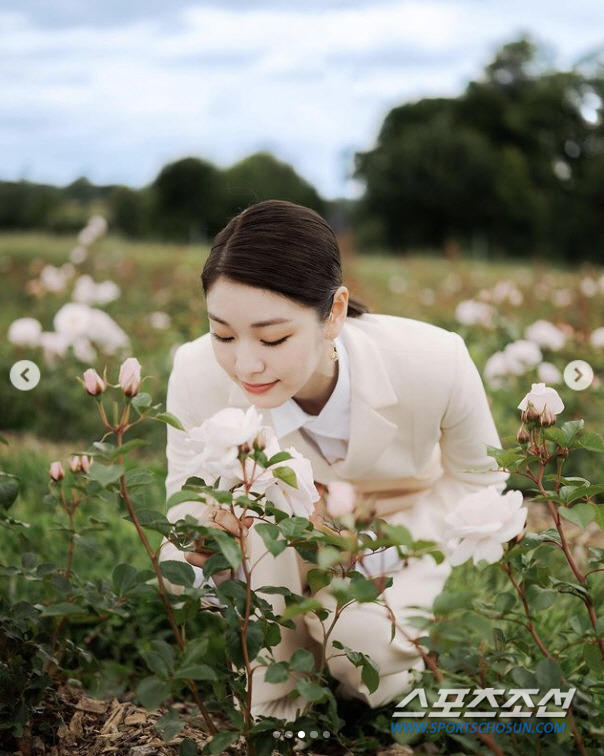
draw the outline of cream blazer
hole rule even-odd
[[[346,459],[329,464],[314,443],[297,430],[280,439],[281,448],[294,447],[311,461],[315,481],[326,484],[337,479],[352,482],[360,496],[371,498],[380,517],[405,512],[403,520],[415,537],[446,541],[447,531],[443,518],[463,496],[493,484],[502,492],[507,476],[486,453],[487,445],[500,446],[482,381],[460,335],[423,322],[387,315],[365,314],[357,318],[347,318],[341,336],[349,353],[351,377],[351,428]],[[186,428],[195,427],[224,407],[248,408],[251,404],[244,392],[224,372],[214,357],[210,333],[178,348],[168,386],[167,410],[175,414]],[[168,427],[166,488],[168,496],[180,489],[187,477],[186,466],[190,456],[184,432]],[[187,502],[174,506],[167,515],[173,521],[191,513],[200,519],[204,507]],[[180,558],[173,547],[162,558]],[[271,426],[270,411],[263,412],[264,424]]]

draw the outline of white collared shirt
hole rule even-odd
[[[351,386],[348,354],[341,338],[337,337],[335,341],[338,358],[338,376],[335,388],[327,402],[318,415],[309,415],[291,398],[280,406],[270,410],[275,433],[279,439],[298,429],[307,435],[318,447],[321,453],[330,464],[346,457],[350,432],[350,418]]]

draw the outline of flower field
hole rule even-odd
[[[114,697],[152,708],[166,706],[154,731],[165,754],[226,753],[287,753],[291,743],[267,739],[232,717],[228,736],[196,741],[178,715],[196,698],[184,673],[187,638],[170,651],[170,628],[179,623],[208,640],[195,684],[214,702],[218,652],[211,638],[221,631],[217,615],[194,615],[195,593],[174,621],[165,617],[147,557],[165,536],[155,514],[165,511],[165,418],[155,403],[163,404],[174,349],[208,330],[199,279],[206,248],[129,242],[107,235],[102,219],[93,219],[77,239],[20,234],[0,236],[0,366],[5,377],[0,388],[0,492],[4,498],[16,478],[20,495],[3,513],[0,547],[0,617],[10,638],[10,665],[0,646],[0,754],[7,743],[54,742],[57,702],[49,703],[53,679],[84,689],[91,698]],[[327,683],[309,678],[308,694],[322,727],[341,734],[322,745],[321,754],[387,753],[395,740],[400,753],[592,754],[604,730],[604,578],[604,446],[600,435],[604,429],[604,271],[592,268],[558,269],[542,261],[531,264],[414,255],[397,258],[348,252],[344,259],[344,283],[374,311],[424,320],[462,334],[484,380],[505,451],[492,454],[511,474],[505,498],[489,491],[506,533],[495,546],[474,533],[458,550],[455,570],[435,607],[436,625],[424,628],[430,661],[423,684],[436,703],[439,688],[577,688],[565,733],[548,736],[474,737],[448,732],[427,735],[391,729],[389,707],[373,711],[344,702],[338,716],[328,705]],[[42,378],[35,390],[18,392],[7,379],[12,365],[23,358],[38,364]],[[567,363],[579,359],[592,365],[594,383],[583,391],[571,391],[562,378]],[[93,397],[104,380],[122,388],[124,407],[109,404],[104,428]],[[518,410],[533,384],[547,384],[558,398],[550,415],[529,412],[546,390],[538,387]],[[124,426],[130,433],[123,463],[109,444],[113,430],[121,446]],[[140,519],[149,529],[147,555],[134,526],[138,512],[155,513]],[[513,540],[523,524],[522,491],[529,518],[524,539]],[[463,540],[467,523],[461,515],[451,528]],[[126,358],[136,357],[142,366],[142,386],[138,372]],[[131,509],[122,509],[126,490],[132,490]],[[475,501],[469,518],[483,525]],[[131,426],[130,406],[144,422]],[[489,564],[479,563],[477,542]],[[245,747],[232,733],[245,732]],[[99,455],[91,467],[86,452]],[[222,554],[234,566],[232,550]],[[225,591],[222,601],[238,601]]]

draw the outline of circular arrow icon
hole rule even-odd
[[[40,370],[35,362],[28,360],[21,360],[13,364],[10,371],[10,381],[15,388],[22,391],[28,391],[34,389],[39,383],[41,376]]]
[[[592,367],[586,362],[582,360],[575,360],[568,363],[564,371],[564,380],[567,386],[573,390],[580,391],[587,389],[593,381],[594,375]]]

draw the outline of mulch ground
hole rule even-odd
[[[62,722],[52,738],[30,733],[21,740],[16,750],[5,751],[0,747],[0,755],[23,756],[178,756],[181,742],[187,738],[196,744],[199,754],[210,738],[202,728],[186,725],[171,741],[163,741],[155,727],[157,720],[166,712],[162,709],[152,712],[128,702],[109,701],[90,698],[79,689],[66,686],[60,689],[57,702],[44,712],[44,719],[48,720],[53,716]],[[348,756],[354,752],[333,746],[328,749],[307,749],[301,752],[303,756]],[[410,747],[394,744],[377,752],[376,756],[413,756],[413,751]],[[172,708],[179,709],[186,719],[187,709],[186,704],[175,704]],[[246,754],[245,744],[241,742],[236,751],[232,749],[229,753]]]

